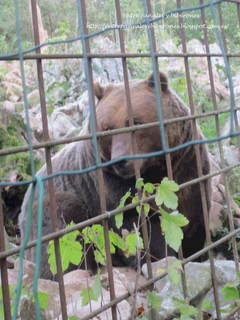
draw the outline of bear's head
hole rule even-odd
[[[122,128],[129,126],[129,121],[125,89],[124,83],[114,84],[108,84],[103,86],[98,83],[94,83],[95,94],[99,101],[96,110],[98,127],[99,131],[104,131]],[[146,79],[140,80],[131,80],[129,83],[134,126],[158,121],[158,116],[155,87],[154,88],[153,72]],[[103,162],[133,154],[131,133],[125,133],[99,138],[101,155]],[[163,108],[166,119],[188,115],[187,108],[169,88],[167,76],[163,73],[159,72],[160,81],[161,83]],[[155,126],[144,130],[139,130],[134,133],[137,147],[138,154],[146,154],[158,151],[162,149],[161,139],[159,126]],[[131,178],[134,174],[134,167],[133,160],[124,160],[117,163],[112,167],[115,173],[125,179]],[[179,144],[180,129],[178,124],[172,124],[166,127],[170,148]],[[151,158],[139,159],[141,175],[145,172],[148,167],[164,165],[162,160],[160,165],[159,158],[153,157]],[[183,104],[183,108],[179,108],[179,103]]]

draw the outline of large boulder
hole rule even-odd
[[[184,270],[186,278],[189,301],[190,304],[198,308],[201,307],[202,302],[207,293],[210,289],[212,284],[210,270],[205,266],[200,263],[190,263],[186,264]],[[161,301],[161,308],[157,315],[156,319],[161,320],[171,319],[180,313],[177,307],[177,302],[173,300],[174,297],[181,300],[184,300],[182,285],[181,280],[178,285],[171,283],[168,276],[166,277],[162,279],[157,281],[154,285],[155,289],[159,290],[158,296],[160,297]],[[155,272],[158,270],[167,269],[166,259],[163,259],[160,261],[152,263],[154,277],[159,275]],[[177,259],[173,257],[168,257],[168,266],[169,266]],[[147,270],[146,265],[143,265],[142,270],[144,275],[147,277]]]

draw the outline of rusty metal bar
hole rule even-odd
[[[40,59],[44,60],[49,59],[49,60],[54,59],[83,59],[83,54],[72,54],[67,54],[23,54],[23,60],[31,60]],[[100,54],[102,53],[90,53],[86,55],[89,58],[144,58],[148,58],[152,57],[150,53],[116,53],[112,54],[108,53]],[[209,57],[207,56],[216,57],[222,57],[222,54],[212,53],[211,54],[203,53],[154,53],[154,57]],[[19,55],[17,52],[15,56],[0,56],[0,61],[6,61],[19,60]],[[240,57],[240,54],[235,53],[229,54],[225,55],[229,58],[235,58]]]
[[[240,305],[236,307],[232,310],[232,311],[227,314],[226,319],[232,319],[234,318],[230,318],[234,315],[236,316],[236,312],[240,310]]]
[[[105,243],[105,248],[107,261],[108,279],[109,280],[110,296],[111,301],[115,299],[115,295],[114,282],[112,266],[112,259],[111,254],[109,237],[108,218],[103,220],[104,237]],[[105,189],[104,184],[103,173],[102,168],[97,169],[98,181],[100,201],[101,214],[102,213],[106,212],[106,206]],[[90,83],[90,94],[92,95],[92,99],[94,119],[95,124],[96,132],[98,132],[97,118],[96,113],[93,81],[91,59],[92,58],[88,58],[87,62],[88,72]],[[78,19],[82,19],[84,36],[88,34],[87,23],[87,18],[85,0],[81,0],[81,14],[82,16]],[[111,311],[112,309],[112,316],[113,320],[117,320],[117,314],[116,305],[113,305]],[[89,39],[85,37],[86,54],[90,53]],[[101,158],[99,148],[98,149],[98,158],[100,164],[101,162]],[[97,157],[96,153],[94,157]]]
[[[235,3],[236,4],[240,4],[239,0],[225,0],[225,2]]]
[[[88,320],[92,317],[96,316],[109,308],[114,304],[116,304],[129,297],[131,294],[128,292],[112,301],[99,309],[95,311],[90,315],[92,316],[86,316],[80,320]],[[187,264],[189,262],[196,259],[200,256],[218,246],[224,242],[223,238],[209,246],[205,248],[184,260],[181,264],[183,266]],[[137,290],[140,291],[145,289],[152,284],[159,280],[163,278],[167,275],[166,271],[162,273],[162,274],[147,281],[144,284],[137,287]],[[239,311],[240,306],[236,308],[228,315],[233,315],[238,309]],[[224,238],[227,240],[231,238],[229,235]],[[236,236],[237,232],[237,229],[234,233]],[[239,227],[238,232],[240,231]],[[226,317],[229,318],[229,317],[230,316]]]
[[[208,70],[210,82],[212,98],[213,102],[214,110],[216,111],[218,110],[215,92],[215,89],[213,75],[211,62],[211,58],[207,57]],[[220,316],[220,308],[219,297],[217,287],[213,286],[215,303],[218,316],[218,319]],[[207,29],[204,29],[204,35],[206,50],[207,53],[210,53],[208,40]],[[224,167],[223,150],[222,144],[220,140],[218,143],[220,152],[221,163],[221,167]],[[215,118],[215,120],[217,132],[217,136],[220,136],[220,127],[218,115],[216,113]],[[229,214],[231,209],[228,186],[225,187],[227,187],[226,191],[227,197],[228,214]],[[201,10],[202,22],[206,24],[205,13],[203,9],[201,9]],[[226,173],[225,175],[224,173],[225,186],[227,182],[227,180]],[[202,4],[204,0],[200,0],[200,4]],[[231,239],[234,241],[234,238]],[[235,244],[236,246],[236,242],[235,240]],[[213,266],[214,272],[215,270]],[[233,231],[232,228],[231,231]],[[210,263],[212,263],[211,260]],[[230,220],[230,215],[229,218]],[[233,245],[234,247],[234,242]]]
[[[59,237],[76,230],[82,229],[87,226],[96,223],[100,222],[102,219],[106,218],[110,215],[111,217],[121,212],[125,212],[126,211],[134,208],[140,204],[140,202],[135,202],[137,203],[130,204],[120,209],[116,209],[109,212],[86,221],[75,225],[69,228],[57,231],[50,234],[42,237],[42,241],[43,243],[51,240],[57,237]],[[180,190],[184,188],[193,184],[195,184],[221,174],[228,171],[232,170],[232,169],[240,166],[240,162],[236,164],[226,168],[219,170],[215,172],[190,181],[183,184],[179,185]],[[7,257],[20,252],[21,247],[11,249],[7,251],[1,252],[0,253],[0,259]],[[28,249],[34,246],[36,246],[36,240],[29,242],[26,247],[26,249]],[[143,203],[151,201],[155,199],[155,195],[148,197],[142,201]],[[237,234],[234,231],[234,235]]]
[[[171,156],[168,152],[165,156],[167,168],[167,173],[169,180],[173,180],[173,174],[171,160]],[[183,266],[183,271],[181,275],[181,278],[183,290],[184,299],[187,301],[189,300],[188,297],[187,285],[186,280],[184,269],[184,267]],[[163,107],[162,91],[161,86],[160,79],[158,76],[157,81],[158,87],[161,105],[162,116],[163,122],[164,124],[165,116],[165,111]],[[152,41],[153,49],[154,53],[157,53],[155,37],[154,32],[154,28],[150,28],[150,32]],[[150,0],[147,0],[148,17],[152,18],[152,12]],[[169,149],[169,143],[168,139],[166,126],[164,126],[165,138],[166,148]],[[181,244],[179,250],[178,254],[178,258],[182,261],[183,259],[183,255],[182,246]],[[155,56],[155,65],[157,70],[159,70],[158,63],[158,58],[159,57]],[[166,258],[167,256],[167,248],[166,250]],[[150,24],[153,25],[153,23]]]
[[[10,303],[9,288],[8,279],[7,264],[6,257],[2,257],[4,258],[0,258],[0,271],[1,275],[2,291],[3,301],[4,315],[4,319],[7,320],[11,320],[11,310]],[[1,189],[0,191],[0,253],[5,251],[5,250],[4,223],[2,206],[2,202]]]
[[[205,188],[203,182],[200,182],[199,187],[200,185],[200,190],[201,194],[203,211],[205,227],[207,244],[211,244],[211,238],[209,222],[207,205],[206,200]],[[216,305],[217,316],[220,320],[220,311],[218,295],[215,269],[214,266],[213,253],[210,249],[209,254],[209,258],[211,267],[212,275],[212,280],[214,292],[214,296]],[[189,99],[191,114],[194,114],[194,106],[192,92],[190,74],[189,66],[187,57],[185,57],[184,60],[185,69]],[[196,158],[197,164],[198,175],[200,178],[203,174],[202,169],[202,165],[200,152],[199,145],[195,145]],[[182,28],[183,22],[182,16],[179,14],[179,23],[182,41],[182,46],[183,52],[187,52],[186,44],[185,35],[184,29]],[[192,120],[194,131],[194,139],[198,138],[197,137],[197,128],[196,121]],[[177,0],[177,7],[181,9],[181,0]]]
[[[70,143],[83,140],[92,139],[94,135],[88,134],[89,135],[79,136],[71,138],[52,140],[47,141],[32,145],[33,149],[38,149],[48,147],[52,147],[57,145]],[[137,131],[154,127],[159,126],[159,122],[154,122],[152,123],[144,124],[136,126],[132,126],[124,128],[117,129],[99,132],[96,133],[97,138],[99,137],[115,135],[116,134],[128,132]],[[176,118],[165,120],[163,120],[163,124],[170,124],[187,120],[202,118],[230,112],[230,108],[226,108],[228,109],[223,109],[199,114],[195,115],[185,116],[187,117]],[[0,150],[0,156],[12,154],[29,151],[29,147],[27,144],[26,146],[10,148],[8,149]],[[240,110],[240,107],[234,107],[234,111]],[[239,134],[240,137],[240,131]]]
[[[145,214],[143,207],[142,206],[140,214],[141,218],[142,230],[144,249],[147,254],[146,259],[148,274],[148,278],[150,279],[153,277],[152,270],[149,244],[148,233]],[[130,92],[128,74],[126,58],[123,57],[122,60],[123,71],[126,97],[128,117],[129,121],[129,126],[133,126],[134,124],[132,108]],[[122,25],[122,21],[121,14],[120,4],[119,0],[115,0],[116,13],[118,25]],[[134,163],[135,177],[137,181],[141,177],[140,172],[140,167],[139,160],[135,158]],[[119,27],[119,37],[120,43],[121,53],[125,53],[125,50],[123,34],[123,30]],[[132,132],[131,136],[131,140],[132,144],[133,154],[137,154],[138,153],[136,141],[135,136],[135,132]],[[152,307],[151,312],[151,316],[152,320],[155,320],[156,318],[155,310]],[[142,198],[142,190],[138,189],[137,190],[139,200],[143,199]],[[153,286],[150,286],[150,290],[153,291]]]
[[[235,130],[238,131],[240,130],[238,122],[237,112],[234,108],[235,127]],[[240,3],[239,1],[236,5],[237,9],[238,21],[239,27],[239,31],[240,29]],[[240,151],[240,136],[237,136],[238,147]],[[227,57],[229,61],[229,57],[227,55]]]
[[[225,192],[226,190],[227,210],[229,219],[230,229],[232,231],[235,229],[234,226],[233,216],[231,212],[230,197],[229,187],[227,175],[225,174],[224,173]],[[238,254],[236,237],[232,238],[233,251],[235,263],[236,272],[238,273],[239,269],[239,258]],[[219,142],[219,146],[221,162],[221,167],[224,167],[224,158],[222,145],[220,141]],[[227,44],[226,39],[225,32],[224,28],[220,28],[222,29],[222,37],[224,45],[225,52],[227,53]],[[223,25],[223,20],[221,6],[222,5],[218,4],[218,8],[220,21],[221,25]],[[216,121],[217,131],[217,135],[220,136],[220,130],[218,116],[216,115],[215,117]],[[235,123],[238,124],[237,115],[235,112]],[[215,109],[215,104],[214,107]]]
[[[42,120],[44,139],[49,140],[48,124],[47,117],[45,97],[44,84],[42,65],[41,59],[36,59],[37,67],[40,101],[41,106]],[[63,320],[67,320],[68,318],[67,314],[66,301],[61,261],[60,247],[58,237],[54,241],[56,260],[58,279],[60,298],[61,307]],[[58,227],[55,196],[53,179],[49,179],[49,189],[50,201],[51,215],[52,225],[53,231],[57,231]],[[31,0],[32,10],[32,16],[33,26],[35,45],[39,45],[40,41],[39,37],[38,22],[37,9],[36,0]],[[50,147],[46,147],[45,152],[47,171],[48,175],[52,174],[52,167]],[[37,49],[36,52],[40,54],[40,49]]]
[[[136,203],[128,205],[120,209],[116,209],[104,214],[77,224],[69,228],[60,230],[52,233],[48,235],[41,238],[42,243],[48,242],[53,239],[67,234],[76,230],[82,229],[89,225],[100,222],[101,220],[106,219],[110,213],[110,217],[114,216],[117,214],[134,208],[140,204],[140,202],[136,202]],[[230,239],[238,233],[240,232],[240,227],[224,237],[208,246],[196,253],[190,257],[183,260],[188,262],[192,261],[205,253],[210,249],[212,249]],[[20,252],[21,247],[17,248],[11,249],[6,251],[0,252],[0,259],[2,259]],[[32,248],[32,247],[36,246],[37,241],[33,240],[27,244],[26,249]],[[151,196],[143,200],[143,203],[146,203],[152,200],[154,200],[155,196]],[[199,181],[195,182],[198,183]]]
[[[66,141],[66,143],[73,141],[75,141],[92,138],[92,135],[89,135],[89,137],[84,137],[54,141],[47,141],[41,144],[37,145],[34,146],[34,149],[45,147],[46,147],[46,152],[47,154],[47,149],[48,150],[50,154],[50,147],[57,144],[63,143],[63,141]],[[134,131],[143,129],[144,125],[143,126],[135,127],[133,126],[131,127],[118,130],[113,130],[112,132],[102,133],[98,132],[97,137],[101,136],[105,134],[107,135],[111,135],[115,134],[121,130],[123,130],[120,132],[126,132],[130,131],[134,132]],[[16,153],[15,151],[20,149],[21,151],[16,151],[19,152],[26,151],[30,149],[27,147],[21,147],[19,148],[12,148],[7,150],[3,150],[3,154],[1,153],[2,151],[0,151],[0,155],[8,154],[12,152],[12,153]],[[204,253],[220,244],[220,242],[211,245],[204,249],[192,256],[193,258],[190,257],[184,261],[183,265],[184,264],[188,262],[190,258],[195,260],[195,256],[199,254],[204,250],[203,254]],[[215,175],[217,174],[211,174],[207,176],[200,176],[200,178],[196,179],[193,181],[187,182],[184,186],[199,182],[205,180],[211,176]],[[41,59],[46,59],[45,57],[51,55],[45,55],[38,54],[34,55],[31,55],[34,57],[31,59],[37,59],[37,66],[40,62],[40,69],[41,67]],[[1,265],[5,258],[5,257],[9,255],[3,254],[6,252],[8,253],[13,251],[7,251],[1,250],[1,233],[0,235],[0,253]],[[59,231],[48,236],[43,237],[43,239],[47,238],[48,237],[49,240],[45,240],[48,241],[54,238],[58,238],[60,234],[61,235],[66,233],[68,232],[62,233]],[[132,58],[138,56],[134,54],[130,56],[127,55],[129,54],[121,53],[118,57],[122,57],[126,64],[126,59],[127,57]],[[89,58],[89,69],[91,72],[91,58],[96,56],[89,53],[87,53],[87,57]],[[103,307],[104,309],[105,310],[115,304],[117,300],[119,303],[119,297],[118,299],[112,300],[110,304],[106,305],[109,307]],[[55,59],[56,58],[60,58],[60,56],[68,56],[69,58],[78,57],[82,55],[56,55]],[[115,58],[119,55],[97,55],[98,58],[102,57],[106,57]],[[103,218],[104,218],[105,223],[108,216],[108,214],[105,214],[98,217],[97,216],[98,221]],[[185,53],[179,56],[185,57],[187,62],[187,57],[194,56],[200,56],[198,55],[192,55]],[[172,119],[165,122],[166,123],[171,123],[175,121],[183,121],[183,118],[175,119],[177,120]],[[222,56],[220,55],[216,55],[206,53],[208,54],[203,55],[199,55],[209,58],[215,56]],[[145,287],[152,284],[153,284],[153,282],[157,280],[153,279],[149,281],[148,280],[144,286]],[[96,311],[96,312],[82,319],[87,319],[91,318],[94,314],[98,314],[103,311]],[[194,119],[201,118],[197,115],[192,114],[189,118],[190,119]],[[227,1],[237,3],[238,11],[238,15],[239,13],[239,1],[229,0]],[[231,236],[232,237],[239,232],[240,228],[231,233]],[[101,208],[104,208],[104,204],[105,198],[101,198]],[[163,57],[169,56],[165,54],[155,54],[156,60],[158,56],[165,56]],[[227,172],[228,171],[230,167],[224,169],[219,171],[223,172]],[[224,112],[219,111],[218,113],[217,109],[216,112],[212,113],[212,114],[216,115]],[[221,242],[224,238],[226,242],[230,237],[227,236],[221,239]],[[149,125],[149,127],[158,125],[159,123],[158,122],[153,124]],[[49,166],[49,170],[48,174],[51,173],[51,163]],[[226,55],[229,57],[234,56],[240,56],[240,55]],[[36,244],[36,243],[37,242],[33,241],[29,244],[35,243],[32,246]],[[129,90],[128,82],[128,78],[126,82]],[[47,161],[51,161],[46,155]],[[0,208],[1,206],[1,194],[0,196]],[[53,206],[53,212],[57,208]],[[81,226],[80,228],[78,223],[78,229],[82,228],[82,223]],[[43,102],[45,106],[45,97]],[[204,114],[204,117],[208,115],[209,114]],[[90,76],[91,78],[92,74],[90,71]],[[138,171],[136,169],[136,177]],[[99,176],[101,180],[101,172]],[[0,222],[0,230],[1,228],[1,220]],[[126,210],[121,209],[121,212]],[[168,55],[170,56],[175,56],[177,55]],[[199,171],[201,171],[201,167],[200,169],[198,168]],[[162,274],[160,278],[164,277],[163,276]],[[123,43],[123,49],[124,47],[124,41]],[[147,56],[144,53],[143,56]],[[44,87],[43,89],[43,93],[44,95]],[[1,217],[1,211],[0,213],[0,219]],[[153,37],[153,42],[154,40],[154,35]],[[5,58],[4,60],[9,60]],[[11,60],[15,60],[13,59],[8,59]],[[90,91],[93,93],[93,90]],[[32,2],[34,1],[36,0],[32,0]],[[119,7],[119,11],[120,13],[120,9]],[[0,60],[2,60],[1,58],[0,56]],[[23,59],[27,59],[29,58],[25,58]],[[92,90],[92,86],[91,84],[91,88]],[[40,97],[41,99],[41,95],[40,93]],[[41,104],[42,106],[42,102],[41,100]],[[114,296],[110,298],[114,298]],[[112,210],[111,215],[113,212]],[[217,115],[216,118],[218,118]],[[97,171],[100,172],[100,170]],[[240,17],[239,20],[240,22]],[[88,41],[87,39],[86,42]],[[89,50],[90,52],[90,47]],[[149,56],[150,58],[150,53]],[[28,57],[30,56],[29,54]],[[189,117],[184,117],[187,118]],[[169,157],[170,159],[170,154]],[[140,177],[140,172],[139,175]],[[115,209],[114,212],[116,211]]]

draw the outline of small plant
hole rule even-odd
[[[175,210],[178,205],[178,198],[175,193],[179,190],[178,185],[173,181],[167,179],[169,178],[164,178],[160,184],[152,185],[154,184],[148,183],[144,184],[143,180],[141,177],[136,183],[137,189],[142,189],[143,193],[142,201],[146,198],[148,194],[152,194],[156,192],[155,202],[159,210],[155,210],[155,214],[159,214],[161,223],[162,232],[165,236],[166,243],[171,247],[177,252],[180,246],[181,242],[183,238],[183,233],[181,228],[189,223],[186,217],[178,212],[179,211],[174,211],[170,214],[165,211],[162,207],[163,204],[167,209]],[[115,217],[117,227],[120,228],[123,222],[123,213],[118,213]],[[146,216],[147,217],[150,211],[150,207],[148,203],[140,202],[143,208]],[[130,191],[125,194],[125,195],[121,200],[118,208],[123,207],[126,201],[130,196]],[[139,201],[138,195],[132,198],[132,203],[135,203]],[[135,207],[139,213],[140,211],[140,206]]]
[[[21,297],[24,301],[24,305],[28,308],[30,308],[31,304],[36,301],[35,300],[33,293],[30,291],[29,286],[22,283],[21,296]],[[44,292],[38,291],[38,295],[39,303],[41,309],[46,310],[48,306],[48,299],[50,296]],[[11,307],[11,313],[13,313],[13,311],[15,304],[16,293],[17,285],[13,286],[9,284],[9,291]],[[3,300],[2,286],[0,286],[0,319],[4,319]]]

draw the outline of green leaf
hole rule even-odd
[[[104,249],[104,251],[94,250],[94,256],[96,261],[101,264],[105,266],[107,265],[106,258],[106,253]]]
[[[234,285],[233,283],[229,282],[229,284],[228,282],[224,288],[222,288],[221,293],[226,293],[223,298],[224,298],[225,301],[228,301],[233,299],[234,298],[239,299],[239,290],[237,288],[233,287]]]
[[[68,315],[68,319],[71,320],[81,320],[79,319],[81,318],[74,316],[69,317]]]
[[[180,311],[182,315],[193,315],[198,313],[198,310],[192,306],[189,305],[183,300],[178,299],[174,297],[171,299],[177,303],[177,304],[176,308]]]
[[[137,194],[136,196],[132,198],[132,203],[134,203],[139,202],[139,198]],[[137,206],[136,209],[139,214],[140,214],[140,206]]]
[[[189,224],[189,220],[182,214],[181,214],[177,211],[175,211],[170,214],[170,216],[171,222],[175,223],[180,227],[181,227],[185,226]]]
[[[170,222],[169,221],[167,218],[163,217],[161,221],[161,226],[163,235],[165,235],[165,240],[167,244],[177,252],[181,244],[181,242],[183,238],[183,233],[180,227],[174,223]],[[161,214],[163,210],[161,208]]]
[[[135,187],[137,189],[142,189],[140,188],[144,187],[144,181],[143,183],[144,179],[143,178],[139,178],[136,182]]]
[[[125,244],[123,240],[119,235],[112,231],[109,231],[109,237],[110,243],[111,243],[115,246],[121,249],[122,250],[126,249],[125,248]],[[114,253],[115,252],[115,248],[114,247],[114,252],[111,251],[111,253]]]
[[[127,258],[130,256],[135,255],[136,255],[137,247],[137,236],[135,232],[134,233],[130,233],[126,236],[125,241],[125,249],[124,253]],[[140,248],[143,249],[143,241],[139,233]]]
[[[94,250],[94,254],[96,261],[102,264],[102,265],[106,265],[106,258],[105,245],[103,228],[101,225],[97,225],[97,224],[91,227],[87,227],[82,230],[82,234],[84,235],[84,240],[86,244],[90,244],[93,243],[96,250]]]
[[[147,217],[150,210],[150,205],[147,203],[142,203],[143,208],[145,213],[146,218]],[[134,203],[139,202],[139,198],[137,194],[136,196],[132,198],[132,203]],[[140,214],[140,206],[137,206],[136,209],[139,214]],[[143,194],[143,198],[146,198],[146,196],[147,195]]]
[[[38,291],[38,296],[40,308],[44,310],[47,310],[48,305],[49,301],[48,303],[48,297],[49,299],[50,295],[44,292]],[[35,300],[33,295],[33,297],[33,303]]]
[[[240,283],[240,270],[237,275],[237,282]]]
[[[104,231],[102,226],[100,225],[93,225],[91,228],[87,227],[82,230],[82,234],[84,235],[84,240],[86,244],[91,243],[93,243],[95,248],[94,253],[96,261],[104,265],[106,265],[106,253],[105,248]],[[125,247],[125,246],[124,242],[120,236],[112,231],[109,231],[110,249],[111,253],[115,253],[116,250],[115,247],[119,247],[120,249],[124,251]]]
[[[101,294],[102,290],[102,285],[100,279],[100,271],[101,271],[99,268],[98,273],[95,278],[95,281],[92,288],[94,295],[94,296],[96,300],[96,302]]]
[[[123,213],[120,213],[115,215],[115,219],[116,227],[119,229],[123,224]]]
[[[51,272],[53,273],[51,274],[56,274],[57,272],[56,261],[54,247],[54,242],[52,239],[49,243],[49,244],[47,252],[49,255],[48,264],[49,262]]]
[[[177,252],[181,244],[181,242],[183,238],[183,233],[180,227],[187,225],[189,222],[182,214],[176,213],[170,214],[165,211],[166,210],[160,209],[160,213],[161,213],[163,217],[161,220],[161,226],[163,235],[165,235],[165,239],[167,244]]]
[[[204,309],[213,309],[213,305],[212,307],[210,300],[206,300],[203,305]]]
[[[84,288],[80,294],[80,296],[82,296],[83,297],[82,302],[82,307],[87,306],[85,305],[89,304],[90,301],[89,300],[89,294],[90,296],[90,300],[93,300],[96,301],[94,295],[93,290],[88,288]]]
[[[119,228],[122,226],[123,222],[123,214],[122,212],[118,214],[115,217],[115,219],[116,227]],[[119,206],[118,205],[117,209],[124,207],[126,201],[129,197],[131,194],[131,192],[129,191],[121,198]]]
[[[63,271],[67,270],[69,266],[69,263],[71,263],[78,266],[81,261],[83,254],[82,250],[82,246],[79,241],[76,240],[78,235],[79,235],[79,231],[74,231],[70,233],[65,235],[61,238],[59,240],[61,258]],[[56,274],[57,270],[56,266],[56,262],[54,246],[54,242],[53,240],[49,242],[49,246],[47,251],[49,255],[48,263],[50,264],[50,269],[53,274]],[[70,224],[68,227],[73,225],[74,224]]]
[[[143,205],[144,207],[145,217],[147,217],[150,210],[150,205],[148,203],[144,203]]]
[[[229,313],[229,310],[227,309],[220,309],[221,314],[222,313],[226,313],[224,314]]]
[[[167,270],[170,282],[176,284],[174,285],[178,285],[178,284],[181,278],[182,268],[181,264],[181,260],[176,260],[178,261],[174,261],[172,265],[167,268]]]
[[[144,191],[145,191],[150,194],[151,194],[156,190],[155,186],[151,183],[146,183],[144,186]]]
[[[147,290],[146,292],[147,300],[148,304],[155,310],[158,312],[160,311],[161,305],[161,300],[159,296],[158,297],[156,291],[149,292],[151,291]]]
[[[168,178],[164,178],[161,183],[158,187],[157,192],[155,199],[157,206],[161,206],[163,204],[168,208],[173,209],[173,210],[177,208],[178,204],[178,197],[173,193],[179,190],[179,186],[172,180],[168,180]]]

